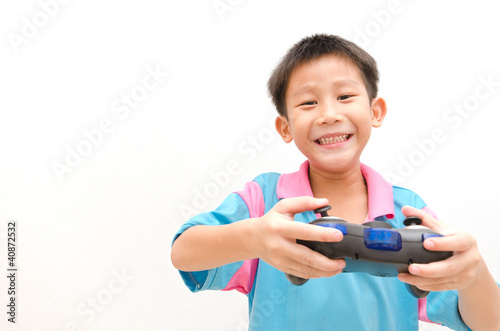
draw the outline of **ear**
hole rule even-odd
[[[284,116],[278,116],[275,121],[275,126],[277,131],[286,143],[290,143],[293,139],[288,121],[288,119]]]
[[[371,108],[372,120],[372,127],[379,128],[382,124],[384,119],[387,112],[387,108],[386,103],[384,99],[380,97],[377,97],[372,100]]]

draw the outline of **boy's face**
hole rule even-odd
[[[386,112],[385,101],[380,98],[375,98],[371,103],[361,74],[357,67],[349,61],[334,55],[326,55],[319,58],[300,65],[292,71],[286,93],[286,106],[288,119],[283,116],[279,116],[276,121],[276,127],[285,142],[290,143],[293,139],[298,148],[310,161],[310,167],[328,173],[345,172],[359,164],[360,156],[369,139],[372,127],[377,127],[381,125]]]

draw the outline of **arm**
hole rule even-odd
[[[342,260],[331,260],[322,255],[296,243],[296,239],[334,242],[342,240],[342,234],[339,230],[313,226],[293,221],[295,214],[327,205],[327,200],[308,197],[300,197],[281,200],[275,207],[262,217],[244,220],[225,225],[215,226],[206,226],[202,225],[191,227],[178,237],[172,246],[171,259],[175,268],[185,271],[197,271],[210,269],[234,262],[249,259],[260,258],[280,270],[290,274],[304,278],[328,277],[340,273],[346,263]]]
[[[401,210],[405,216],[417,216],[424,220],[422,224],[446,236],[445,237],[426,239],[423,246],[428,250],[443,251],[453,251],[454,255],[446,260],[429,264],[412,264],[409,268],[410,274],[401,274],[397,277],[402,281],[416,286],[423,290],[436,291],[457,290],[459,297],[459,311],[464,322],[473,330],[500,330],[500,289],[490,273],[484,261],[479,252],[475,238],[469,233],[454,231],[425,212],[415,208],[406,206]]]
[[[477,275],[474,281],[469,284],[466,288],[458,290],[459,296],[459,309],[464,320],[473,330],[500,330],[500,289],[489,272],[483,259],[481,258]]]

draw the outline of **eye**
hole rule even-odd
[[[313,101],[307,101],[302,103],[301,102],[300,106],[309,106],[317,104],[317,102]]]
[[[353,96],[351,95],[342,95],[337,98],[339,100],[345,100]]]

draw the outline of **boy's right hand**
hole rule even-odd
[[[330,259],[302,245],[296,243],[296,239],[327,242],[337,242],[342,240],[343,236],[339,230],[331,228],[320,227],[294,221],[295,214],[319,208],[328,204],[328,199],[318,199],[311,197],[299,197],[280,200],[267,214],[253,221],[255,226],[249,249],[254,254],[269,264],[286,273],[306,279],[332,276],[340,273],[345,266],[345,261],[341,259]]]

